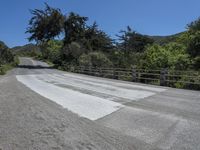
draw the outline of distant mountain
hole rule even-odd
[[[10,49],[14,52],[12,53],[23,53],[35,51],[36,52],[40,52],[40,48],[34,44],[27,44],[23,46],[17,46]]]
[[[167,44],[174,41],[180,36],[184,33],[186,32],[180,32],[182,33],[173,34],[175,35],[163,36],[148,36],[148,37],[153,39],[156,43],[162,45]]]

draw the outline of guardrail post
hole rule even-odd
[[[136,70],[135,67],[132,67],[132,82],[136,82],[137,78]]]
[[[160,73],[160,86],[166,86],[166,79],[167,69],[165,68],[166,69],[162,69]]]

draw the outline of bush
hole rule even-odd
[[[78,59],[85,51],[85,49],[81,46],[82,45],[76,42],[73,42],[67,45],[62,48],[62,53],[61,51],[62,55],[61,53],[62,57],[62,59],[64,62],[65,63],[70,63],[75,64],[73,63],[77,64]]]
[[[193,65],[196,70],[200,70],[200,56],[196,56],[198,57],[195,57],[193,61]]]
[[[52,40],[48,42],[47,50],[49,55],[48,56],[48,60],[50,60],[52,62],[56,64],[59,64],[61,61],[61,55],[60,51],[62,47],[63,43],[60,41]]]
[[[81,55],[79,59],[78,60],[79,65],[84,66],[101,67],[109,67],[113,66],[112,62],[108,59],[106,55],[101,52],[92,52],[88,54],[85,54]]]
[[[144,60],[141,61],[142,65],[140,65],[144,68],[149,69],[157,69],[166,68],[174,70],[183,70],[188,69],[191,63],[190,57],[189,56],[186,52],[186,47],[180,44],[175,43],[171,43],[164,46],[155,45],[151,46],[147,47],[147,48],[144,55],[146,55],[145,56]]]
[[[12,69],[12,68],[17,66],[19,64],[19,60],[18,57],[15,57],[13,62],[7,64],[1,65],[0,66],[0,75],[2,75],[6,74],[7,71]]]

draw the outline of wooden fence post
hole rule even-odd
[[[160,86],[166,86],[166,79],[167,69],[162,69],[160,73]]]
[[[113,68],[113,77],[114,79],[118,79],[118,73],[116,68]]]
[[[136,70],[135,67],[132,67],[132,82],[136,82],[137,78]]]
[[[79,73],[82,73],[83,71],[83,66],[80,66],[79,69]]]
[[[92,75],[92,66],[90,64],[88,68],[89,72],[89,75]]]
[[[102,70],[100,66],[99,68],[99,77],[103,76],[102,75]]]

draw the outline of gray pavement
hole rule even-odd
[[[68,117],[75,113],[79,115],[68,118],[76,118],[76,121],[89,123],[91,130],[84,128],[83,141],[85,141],[84,136],[87,135],[86,139],[99,140],[99,143],[93,143],[94,147],[87,148],[84,144],[80,149],[142,149],[183,150],[200,150],[200,92],[198,91],[183,90],[156,86],[142,84],[95,77],[65,72],[49,68],[47,64],[42,62],[33,60],[29,58],[21,58],[21,67],[15,69],[9,72],[6,77],[0,78],[0,87],[4,88],[3,82],[6,82],[8,78],[13,79],[9,81],[10,84],[15,83],[15,85],[22,87],[21,91],[28,90],[31,95],[39,98],[38,104],[45,101],[51,103],[55,102],[62,106],[58,109],[52,106],[53,110],[59,111],[69,110],[73,113],[67,113]],[[0,93],[0,101],[3,105],[6,101],[2,101],[4,93]],[[92,129],[99,130],[98,135],[93,135],[89,136],[88,132],[92,134],[97,132]],[[83,132],[82,127],[79,122],[78,131]],[[1,138],[3,137],[0,129],[0,148],[2,143]],[[72,149],[78,149],[76,144],[73,143]],[[104,148],[107,143],[110,143],[110,147]],[[73,139],[77,139],[77,136],[73,136]],[[1,121],[0,123],[0,127],[3,126]],[[0,106],[0,115],[2,112],[1,108]],[[94,106],[98,104],[99,108]],[[15,77],[16,75],[18,79],[18,82]],[[50,107],[50,103],[46,106]],[[16,93],[15,94],[11,94],[13,97]],[[60,96],[58,97],[58,91]],[[19,78],[21,79],[19,83]]]

